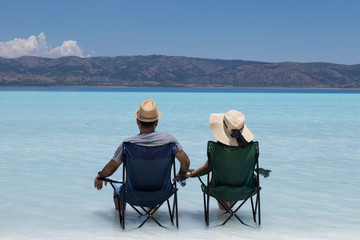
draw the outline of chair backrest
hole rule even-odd
[[[253,180],[254,170],[255,166],[258,162],[259,151],[258,142],[252,142],[247,146],[243,148],[239,147],[227,146],[220,143],[209,141],[208,144],[208,158],[210,162],[212,169],[212,178],[210,183],[213,187],[226,186],[230,186],[239,187],[241,186],[254,187],[255,184]]]
[[[174,163],[175,154],[174,145],[173,143],[161,146],[153,147],[149,147],[141,146],[129,143],[123,143],[124,149],[122,154],[125,154],[124,167],[125,172],[124,187],[127,190],[146,191],[171,190],[171,168]]]

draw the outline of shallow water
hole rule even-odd
[[[164,239],[219,239],[225,236],[229,239],[241,238],[248,239],[357,239],[359,235],[360,195],[359,184],[360,158],[360,115],[358,109],[360,94],[356,92],[268,92],[264,91],[236,92],[157,91],[141,90],[59,91],[33,90],[19,91],[13,90],[0,91],[0,183],[0,233],[3,239],[147,239],[151,238]],[[179,230],[169,225],[166,207],[161,208],[158,217],[169,229],[158,228],[151,220],[140,229],[133,229],[139,224],[136,213],[130,209],[127,213],[126,231],[120,230],[117,213],[113,209],[111,186],[98,192],[93,186],[93,180],[96,174],[111,158],[116,148],[124,138],[137,134],[134,112],[145,98],[155,99],[162,114],[157,131],[168,131],[180,141],[191,160],[192,169],[201,166],[206,158],[206,142],[213,139],[208,123],[210,113],[238,109],[246,115],[246,122],[260,144],[260,166],[273,170],[268,179],[261,178],[261,199],[262,227],[250,228],[240,224],[234,218],[226,226],[216,227],[225,217],[217,208],[216,201],[211,200],[210,227],[206,227],[203,220],[203,203],[199,182],[195,179],[188,180],[186,187],[179,187]],[[251,211],[248,205],[239,212],[245,222],[252,223]]]

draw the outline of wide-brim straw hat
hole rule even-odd
[[[162,115],[160,111],[158,111],[157,106],[154,100],[150,99],[147,99],[142,102],[139,108],[135,111],[135,115],[138,120],[144,122],[154,122],[158,120]]]
[[[251,142],[254,138],[254,136],[245,124],[245,115],[240,112],[235,110],[231,110],[226,113],[214,113],[210,115],[209,121],[210,127],[214,136],[216,140],[226,145],[233,146],[239,146],[239,145],[236,139],[231,137],[232,130],[240,130],[240,132],[247,142]]]

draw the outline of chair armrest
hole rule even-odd
[[[259,174],[263,176],[265,178],[269,177],[271,170],[267,170],[262,168],[257,169],[259,170]]]
[[[109,178],[102,177],[98,177],[97,180],[105,181],[111,183],[122,183],[124,182],[120,181],[113,180]]]
[[[207,175],[212,171],[210,169],[206,169],[202,171],[195,175],[192,175],[191,178],[195,178],[197,177],[203,186],[207,186],[206,185],[201,178],[202,176]],[[195,170],[193,169],[189,169],[188,172],[192,172]]]

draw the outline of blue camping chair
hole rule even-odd
[[[100,180],[108,181],[115,190],[114,183],[123,183],[118,195],[113,196],[118,199],[120,226],[125,230],[125,206],[127,202],[136,212],[145,217],[144,221],[140,224],[138,228],[142,227],[151,217],[159,226],[164,227],[154,217],[154,213],[160,208],[163,203],[167,202],[171,224],[174,224],[174,216],[178,228],[178,216],[177,193],[176,179],[175,158],[175,152],[173,143],[161,146],[153,147],[149,147],[141,146],[129,143],[123,143],[124,150],[123,151],[124,156],[123,167],[123,181],[119,182],[104,177]],[[172,197],[172,204],[169,203]],[[119,203],[121,198],[122,204]]]

